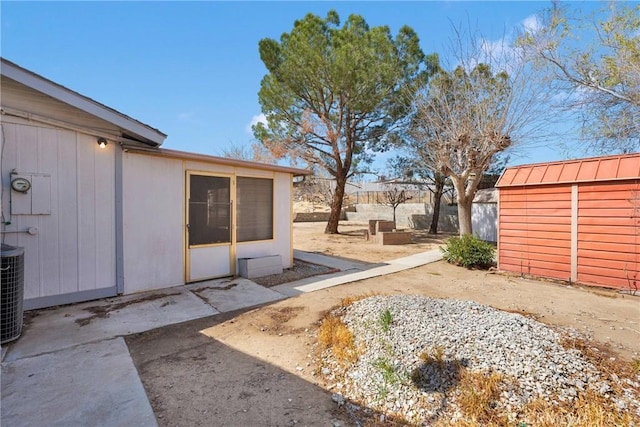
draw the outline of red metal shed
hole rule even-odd
[[[640,153],[592,158],[558,162],[534,164],[507,168],[495,185],[499,188],[498,221],[498,266],[500,270],[621,289],[640,288]]]

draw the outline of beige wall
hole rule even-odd
[[[186,254],[185,231],[185,181],[187,171],[240,176],[274,178],[274,240],[240,243],[236,247],[236,258],[281,255],[284,269],[291,266],[291,174],[261,170],[135,153],[125,153],[123,159],[124,214],[124,292],[129,293],[173,286],[184,283]]]
[[[184,283],[183,257],[184,209],[184,178],[182,161],[136,154],[123,153],[123,245],[124,267],[124,294],[146,290],[174,286]]]

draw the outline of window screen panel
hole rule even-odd
[[[198,175],[190,175],[189,221],[189,245],[199,245],[231,242],[231,231],[230,222],[231,214],[230,191],[230,178]]]
[[[273,179],[268,179],[258,178],[238,177],[237,182],[237,241],[241,242],[261,240],[268,240],[273,238]]]

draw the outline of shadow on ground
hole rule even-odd
[[[237,316],[242,311],[235,311],[212,317],[181,323],[125,337],[126,342],[160,426],[173,426],[178,425],[201,426],[223,425],[230,426],[285,426],[302,425],[347,426],[357,425],[350,403],[339,406],[332,400],[332,394],[324,389],[280,368],[236,350],[199,332]]]

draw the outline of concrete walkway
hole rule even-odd
[[[294,257],[308,262],[324,265],[339,269],[342,271],[332,274],[312,277],[273,287],[272,289],[285,295],[292,296],[340,285],[394,273],[441,260],[443,255],[439,249],[429,251],[377,264],[365,264],[357,262],[343,260],[319,254],[299,251],[294,251]]]
[[[124,336],[238,309],[250,307],[275,301],[299,294],[393,273],[426,264],[441,259],[440,250],[435,250],[379,264],[369,264],[301,251],[294,251],[295,258],[341,270],[337,273],[313,277],[267,289],[243,278],[214,280],[139,294],[125,296],[37,311],[30,314],[20,339],[2,347],[1,404],[0,425],[15,426],[129,426],[156,426],[157,422],[124,340]]]

